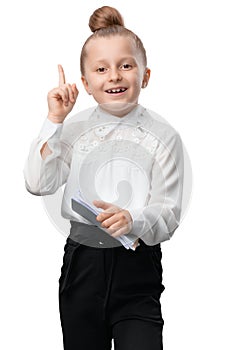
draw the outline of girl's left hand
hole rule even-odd
[[[126,234],[130,232],[132,228],[133,222],[132,218],[128,210],[125,210],[117,206],[107,202],[99,200],[94,200],[93,203],[97,208],[101,208],[105,210],[96,217],[97,221],[102,222],[101,226],[106,229],[113,237],[118,237],[124,234]]]

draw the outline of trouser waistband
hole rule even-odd
[[[107,233],[99,228],[98,226],[92,225],[87,224],[75,221],[70,221],[71,225],[70,234],[68,238],[72,240],[88,247],[91,249],[108,248],[118,248],[124,250],[126,249],[119,241],[112,237]],[[146,249],[151,250],[160,249],[160,243],[152,246],[147,245],[141,238],[139,238],[140,250]],[[136,249],[139,249],[139,245]]]

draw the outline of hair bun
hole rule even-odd
[[[89,26],[92,32],[94,32],[99,29],[108,27],[113,25],[117,25],[124,26],[124,22],[122,17],[120,13],[115,8],[107,6],[104,6],[100,8],[94,11],[94,12],[91,16],[89,22]]]

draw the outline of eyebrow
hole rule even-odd
[[[134,62],[135,64],[136,62],[136,61],[133,56],[125,56],[127,57],[123,57],[118,60],[121,61],[125,61],[130,60]],[[93,62],[93,64],[104,63],[108,63],[107,60],[103,58],[104,59],[98,59],[97,61]]]

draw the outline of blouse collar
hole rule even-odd
[[[145,111],[145,108],[138,104],[135,108],[123,117],[118,117],[109,113],[105,111],[98,105],[95,109],[91,115],[89,119],[92,122],[99,124],[105,123],[128,124],[134,126],[138,126],[142,124],[143,115]]]

